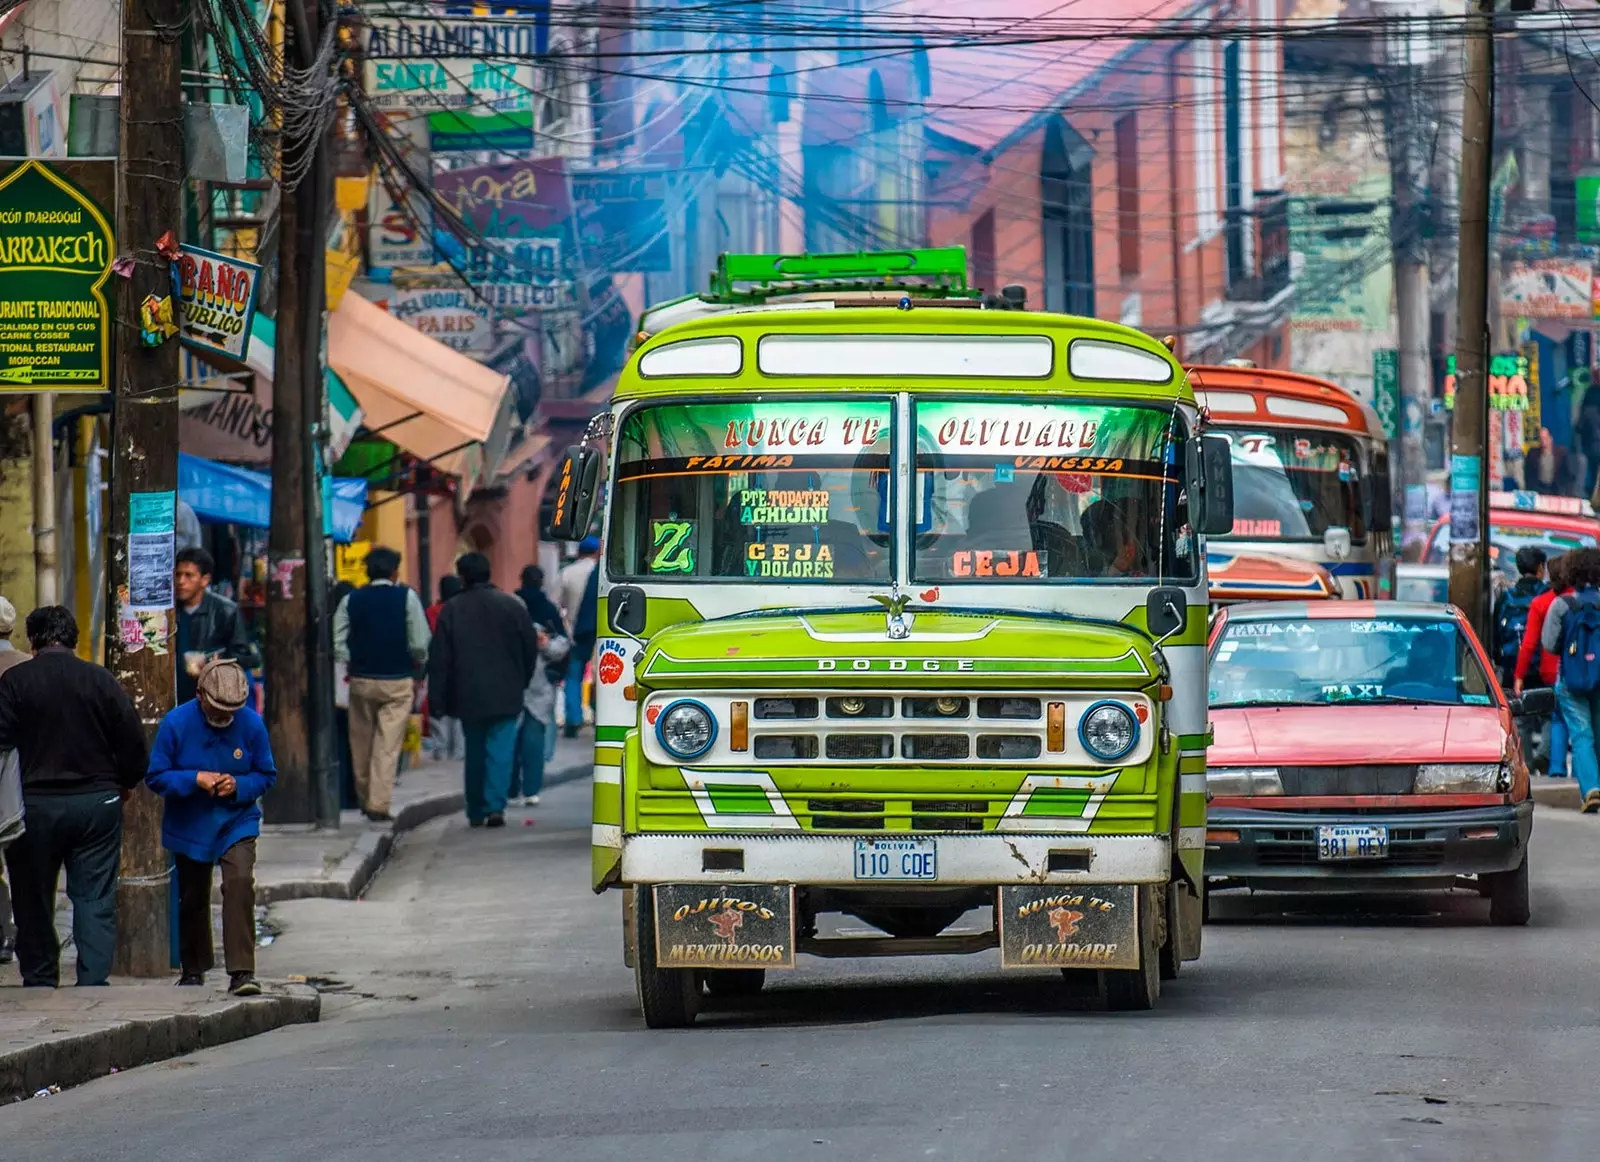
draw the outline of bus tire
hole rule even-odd
[[[727,969],[705,970],[703,974],[706,991],[710,996],[717,998],[744,998],[754,996],[760,993],[765,983],[766,969]]]
[[[1156,889],[1143,884],[1138,890],[1139,967],[1131,970],[1105,970],[1100,973],[1107,1011],[1147,1011],[1153,1009],[1160,994],[1160,953],[1158,901]]]
[[[1182,918],[1179,910],[1183,895],[1180,884],[1175,881],[1166,885],[1161,893],[1164,920],[1159,955],[1159,966],[1160,978],[1164,981],[1177,979],[1181,970],[1182,960]]]
[[[656,967],[656,946],[653,902],[648,885],[636,888],[636,926],[635,971],[638,996],[647,1027],[654,1029],[687,1027],[693,1024],[698,1011],[701,987],[700,973],[693,969],[664,969]]]

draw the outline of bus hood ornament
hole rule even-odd
[[[893,583],[890,596],[873,595],[873,600],[883,605],[887,615],[886,634],[889,640],[905,640],[910,637],[912,617],[904,611],[910,595],[902,594],[897,583]]]

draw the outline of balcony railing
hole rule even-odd
[[[1288,200],[1282,191],[1257,191],[1252,207],[1231,209],[1227,213],[1224,226],[1228,261],[1227,299],[1238,302],[1269,302],[1290,284],[1290,260],[1288,218]],[[1253,239],[1253,261],[1245,261],[1244,237]]]

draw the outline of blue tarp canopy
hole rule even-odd
[[[271,480],[267,473],[217,462],[180,452],[178,471],[179,496],[193,508],[199,520],[261,528],[270,528],[271,500]],[[348,543],[353,539],[366,507],[367,481],[363,478],[324,476],[323,481],[324,533],[341,543]]]

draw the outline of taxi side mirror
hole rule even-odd
[[[599,477],[601,457],[599,451],[584,445],[575,445],[567,449],[557,473],[558,486],[549,528],[551,539],[571,541],[580,540],[587,535],[594,513]]]
[[[1216,435],[1200,435],[1188,441],[1186,459],[1187,488],[1191,522],[1200,535],[1213,536],[1226,535],[1232,531],[1234,518],[1234,498],[1230,442],[1225,437]]]
[[[1510,700],[1510,708],[1513,716],[1541,716],[1553,713],[1556,708],[1556,699],[1554,689],[1547,687],[1540,687],[1526,690],[1520,697],[1515,697]]]

